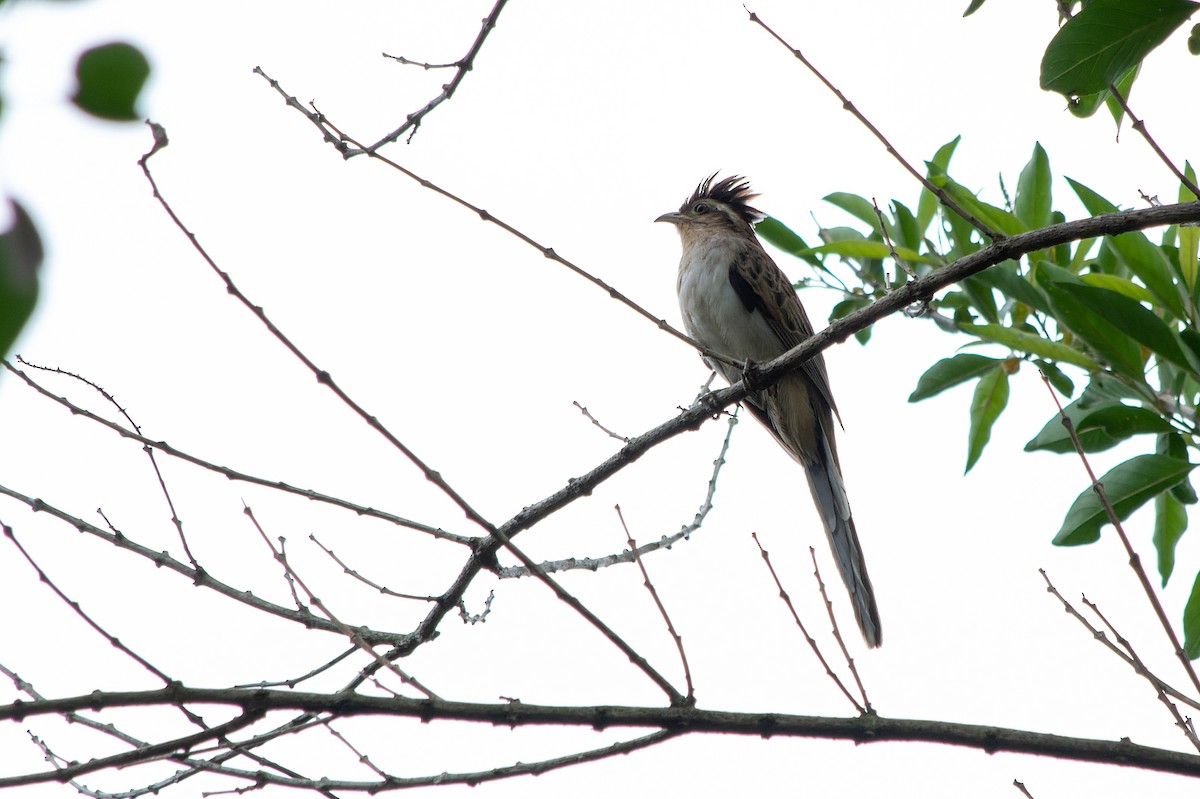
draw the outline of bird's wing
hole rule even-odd
[[[748,246],[740,251],[729,266],[729,282],[748,311],[759,312],[782,344],[781,353],[795,347],[814,334],[813,327],[792,285],[766,252],[755,242],[754,246]],[[819,354],[802,365],[801,371],[812,383],[834,414],[838,413],[830,386],[824,359]]]

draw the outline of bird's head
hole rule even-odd
[[[699,184],[689,199],[685,201],[678,211],[664,214],[656,218],[655,222],[667,222],[677,226],[682,236],[722,234],[753,235],[753,226],[764,215],[748,203],[758,195],[751,190],[747,180],[740,176],[730,176],[715,182],[715,173]]]

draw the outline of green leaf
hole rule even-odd
[[[921,236],[917,228],[917,220],[909,208],[899,201],[893,199],[892,203],[897,229],[894,243],[898,246],[914,250],[919,250],[921,243]]]
[[[1157,316],[1137,302],[1121,294],[1104,288],[1083,284],[1053,283],[1055,287],[1065,292],[1132,339],[1140,343],[1159,356],[1189,370],[1193,369],[1192,363],[1184,354],[1178,335]]]
[[[1193,660],[1200,656],[1200,574],[1198,574],[1189,597],[1185,606],[1183,619],[1184,641],[1183,646],[1188,659]]]
[[[1036,334],[997,325],[977,325],[961,322],[959,326],[962,331],[986,340],[1005,345],[1014,350],[1030,353],[1056,362],[1073,364],[1089,371],[1100,371],[1103,367],[1088,355],[1064,343],[1051,341]]]
[[[1013,206],[1015,215],[1029,230],[1047,226],[1050,222],[1052,209],[1051,174],[1047,154],[1040,144],[1036,142],[1031,159],[1023,169],[1018,180],[1017,191]]]
[[[1092,453],[1106,450],[1135,435],[1153,433],[1161,434],[1172,430],[1170,424],[1156,413],[1147,409],[1114,402],[1095,405],[1076,402],[1064,407],[1063,412],[1072,423],[1085,453]],[[1075,451],[1074,445],[1060,415],[1056,414],[1049,420],[1038,434],[1024,446],[1026,452],[1042,450],[1061,454]]]
[[[0,236],[0,358],[8,353],[35,306],[38,294],[38,271],[42,262],[44,253],[40,237],[33,222],[21,204],[13,200],[9,200],[14,220],[12,226]]]
[[[1189,448],[1183,436],[1177,431],[1173,429],[1159,435],[1156,446],[1156,453],[1184,460],[1190,460]],[[1170,492],[1172,496],[1184,505],[1196,504],[1200,499],[1188,478],[1172,488]]]
[[[1167,584],[1175,564],[1175,551],[1178,541],[1187,530],[1188,522],[1186,510],[1183,504],[1170,493],[1166,492],[1155,497],[1155,522],[1152,540],[1157,556],[1157,566],[1164,588]]]
[[[1114,252],[1122,264],[1134,275],[1139,278],[1167,309],[1177,318],[1186,318],[1182,299],[1172,277],[1172,267],[1161,249],[1150,242],[1143,232],[1136,231],[1104,239],[1104,246]],[[1070,184],[1091,215],[1096,215],[1117,212],[1116,206],[1082,184],[1067,177]]]
[[[1112,401],[1134,400],[1139,402],[1143,399],[1143,395],[1129,386],[1119,378],[1104,372],[1098,372],[1090,375],[1090,380],[1079,400],[1082,405],[1093,407]]]
[[[1177,229],[1178,252],[1177,257],[1178,271],[1181,279],[1188,291],[1189,296],[1196,297],[1198,262],[1198,247],[1200,247],[1200,228],[1193,225],[1179,225]],[[1195,201],[1196,197],[1186,186],[1181,183],[1178,198],[1180,203]],[[1190,162],[1185,162],[1184,175],[1194,185],[1196,181],[1196,173]]]
[[[829,271],[811,252],[811,249],[802,238],[783,223],[772,217],[766,217],[755,225],[755,231],[760,238],[783,252],[802,259],[818,269]]]
[[[999,291],[1007,298],[1014,300],[1043,313],[1050,313],[1050,303],[1044,292],[1034,285],[1024,276],[1018,273],[1019,267],[1016,261],[1009,260],[992,267],[974,276],[979,282],[986,284]]]
[[[1074,392],[1074,382],[1053,363],[1042,359],[1035,359],[1034,363],[1046,377],[1054,388],[1066,397],[1072,396]]]
[[[1068,109],[1070,113],[1078,118],[1089,118],[1103,105],[1109,108],[1119,129],[1124,116],[1124,110],[1112,94],[1110,87],[1107,86],[1099,92],[1068,98]],[[1116,80],[1114,85],[1124,98],[1129,98],[1132,87],[1140,71],[1141,65],[1139,62],[1130,68]]]
[[[865,223],[874,231],[880,231],[879,219],[874,206],[871,202],[860,196],[843,192],[837,192],[829,194],[822,199],[840,208]]]
[[[944,181],[944,189],[954,202],[991,228],[1005,235],[1014,235],[1028,231],[1027,226],[1013,214],[1003,209],[981,201],[969,189],[945,176]]]
[[[972,306],[976,308],[986,321],[993,324],[998,324],[1000,320],[998,308],[991,287],[985,282],[976,279],[977,276],[971,276],[960,281],[960,287],[965,295],[970,299]]]
[[[1116,90],[1127,102],[1130,97],[1132,86],[1137,77],[1141,66],[1140,61],[1124,73],[1115,83]],[[1110,91],[1105,93],[1105,104],[1113,118],[1119,132],[1126,111],[1114,94]]]
[[[134,105],[150,73],[149,62],[138,49],[129,44],[118,42],[91,48],[80,55],[76,65],[77,87],[71,99],[76,106],[87,113],[100,118],[115,121],[137,121],[140,117]]]
[[[918,235],[923,238],[938,209],[940,202],[936,195],[930,192],[927,188],[923,188],[920,194],[916,219]],[[927,162],[928,174],[931,178],[935,171],[945,174],[955,149],[961,140],[961,134],[939,148],[931,161]]]
[[[1197,24],[1192,28],[1187,41],[1187,47],[1189,52],[1193,55],[1200,55],[1200,24]]]
[[[866,239],[848,239],[829,243],[807,250],[812,254],[830,254],[848,258],[882,259],[891,257],[891,252],[885,243]],[[937,260],[903,247],[895,247],[896,255],[906,262],[917,262],[935,265],[940,264]]]
[[[1140,61],[1188,19],[1198,5],[1188,0],[1158,0],[1154,3],[1123,0],[1092,0],[1063,25],[1048,45],[1041,63],[1040,86],[1068,97],[1099,92]]]
[[[1154,497],[1182,481],[1195,468],[1194,464],[1167,456],[1146,454],[1137,456],[1113,468],[1100,479],[1118,519],[1125,520],[1138,508]],[[1056,546],[1071,546],[1092,543],[1099,539],[1102,526],[1110,521],[1093,489],[1089,487],[1076,498],[1053,541]]]
[[[962,353],[949,358],[940,360],[931,367],[919,378],[917,386],[908,398],[908,403],[917,402],[934,396],[954,386],[972,379],[978,378],[1001,365],[1001,360],[980,355]]]
[[[964,473],[969,472],[978,460],[990,438],[992,427],[1006,406],[1009,395],[1008,375],[1003,366],[997,366],[983,376],[978,383],[971,403],[967,461]]]
[[[963,15],[965,17],[970,16],[982,6],[985,0],[971,0],[971,3]]]
[[[830,314],[828,321],[832,322],[871,304],[872,300],[868,296],[859,295],[846,298],[835,305]],[[864,345],[869,341],[873,326],[868,326],[854,334],[859,343]]]
[[[1145,288],[1125,278],[1116,275],[1097,273],[1088,273],[1079,276],[1081,281],[1086,285],[1104,288],[1121,294],[1135,301],[1154,305],[1156,301],[1153,295]]]
[[[1109,322],[1102,314],[1098,314],[1063,288],[1070,285],[1084,286],[1079,279],[1065,270],[1041,260],[1036,267],[1036,277],[1050,299],[1054,314],[1060,326],[1065,327],[1081,339],[1113,368],[1122,373],[1139,380],[1144,378],[1144,362],[1137,344],[1122,331]]]

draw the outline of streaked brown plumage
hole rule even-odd
[[[684,325],[691,336],[710,349],[739,362],[764,362],[777,357],[811,336],[814,330],[790,282],[762,247],[752,227],[762,215],[748,203],[756,197],[743,177],[731,176],[715,182],[715,175],[702,182],[678,211],[665,214],[656,219],[677,226],[683,246],[677,286]],[[823,357],[817,356],[767,389],[749,396],[744,404],[805,470],[812,494],[830,542],[839,570],[853,601],[855,615],[867,644],[873,647],[882,643],[878,611],[842,480],[834,435],[835,406]],[[742,379],[741,371],[719,362],[709,364],[731,384]]]

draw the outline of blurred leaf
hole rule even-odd
[[[1047,154],[1040,144],[1036,142],[1031,159],[1023,169],[1019,177],[1016,196],[1013,203],[1015,216],[1031,230],[1049,225],[1052,209],[1051,174]]]
[[[831,254],[849,258],[885,259],[891,257],[891,252],[886,244],[882,242],[864,239],[848,239],[832,242],[809,249],[809,253]],[[903,247],[895,247],[896,253],[899,257],[907,262],[920,263],[935,265],[940,264],[937,260]]]
[[[1184,609],[1183,623],[1184,639],[1183,646],[1188,659],[1193,660],[1200,656],[1200,574],[1198,574]]]
[[[13,222],[10,228],[0,236],[0,357],[7,354],[35,306],[38,294],[38,272],[44,256],[43,246],[35,225],[21,204],[10,199],[9,203],[13,216]]]
[[[927,188],[923,188],[920,194],[916,219],[918,235],[923,238],[938,209],[940,202],[936,195],[930,192]],[[928,173],[931,177],[935,170],[945,174],[954,151],[961,139],[960,134],[938,149],[932,160],[926,163]]]
[[[1200,23],[1192,27],[1187,43],[1188,51],[1193,55],[1200,55]]]
[[[811,254],[811,249],[800,236],[774,217],[766,217],[755,225],[755,231],[762,239],[783,252],[802,259],[818,269],[828,272],[827,268],[817,258]]]
[[[139,95],[150,73],[149,62],[139,50],[131,45],[118,42],[91,48],[80,55],[76,65],[77,86],[71,100],[81,110],[99,118],[116,121],[134,121],[140,118],[135,106]]]
[[[880,231],[879,219],[874,206],[871,202],[860,196],[843,192],[837,192],[829,194],[822,199],[840,208],[865,223],[874,231]]]
[[[1196,465],[1167,456],[1146,454],[1137,456],[1113,468],[1100,479],[1118,519],[1125,520],[1138,508],[1154,497],[1182,481]],[[1089,486],[1075,500],[1053,542],[1057,546],[1071,546],[1092,543],[1099,539],[1101,527],[1110,521],[1093,489]]]
[[[831,322],[844,317],[866,306],[871,304],[872,300],[866,296],[852,296],[836,304],[830,313],[829,320]],[[873,325],[855,332],[855,338],[861,344],[866,344],[870,338]]]
[[[1190,460],[1188,445],[1179,431],[1172,430],[1158,436],[1156,453],[1184,460]],[[1192,485],[1189,478],[1172,488],[1170,493],[1180,502],[1185,505],[1196,504],[1200,499]]]
[[[1003,361],[975,354],[962,353],[949,358],[940,360],[931,367],[919,378],[917,386],[908,398],[908,402],[916,402],[927,399],[968,380],[980,377],[984,374],[998,367]]]
[[[969,472],[978,460],[990,438],[992,427],[1005,408],[1009,395],[1008,374],[1002,366],[998,366],[979,379],[971,404],[967,462],[964,473]]]
[[[1188,522],[1186,510],[1183,504],[1168,491],[1155,497],[1155,522],[1152,540],[1157,556],[1157,566],[1164,588],[1167,584],[1175,564],[1175,551],[1178,541],[1187,530]]]
[[[1060,28],[1047,47],[1041,63],[1040,86],[1068,97],[1100,92],[1160,44],[1192,14],[1197,5],[1189,0],[1160,0],[1150,3],[1139,0],[1092,0]]]
[[[1051,362],[1040,359],[1035,359],[1034,363],[1046,377],[1054,388],[1060,393],[1067,397],[1071,397],[1074,392],[1074,383],[1057,365]]]
[[[960,325],[961,331],[1007,346],[1016,351],[1026,352],[1057,362],[1069,363],[1090,371],[1100,371],[1104,367],[1086,354],[1064,343],[1051,341],[1036,334],[997,325],[978,325],[966,323]]]
[[[897,235],[894,243],[899,247],[903,247],[915,251],[919,250],[921,243],[921,236],[918,230],[917,221],[909,208],[899,201],[893,199],[892,204],[896,221]]]
[[[1142,395],[1116,376],[1103,372],[1097,372],[1090,375],[1090,379],[1078,401],[1082,406],[1093,407],[1114,401],[1130,400],[1141,401]]]
[[[1200,245],[1200,228],[1190,225],[1179,225],[1177,229],[1178,250],[1177,261],[1180,277],[1188,291],[1189,296],[1196,297],[1198,254],[1198,245]],[[1194,201],[1197,197],[1181,182],[1178,198],[1179,203]],[[1196,173],[1190,162],[1185,162],[1184,176],[1195,185]]]
[[[985,0],[971,0],[971,3],[963,15],[965,17],[970,16],[982,6]]]
[[[1135,301],[1149,304],[1153,306],[1156,302],[1154,296],[1145,288],[1125,278],[1115,275],[1096,273],[1089,273],[1078,276],[1085,285],[1101,287],[1121,294]]]
[[[1104,451],[1135,435],[1153,433],[1164,433],[1172,430],[1170,424],[1156,413],[1145,408],[1126,405],[1118,402],[1090,407],[1072,403],[1063,409],[1075,429],[1085,453]],[[1040,450],[1062,454],[1074,451],[1074,445],[1060,416],[1056,414],[1024,448],[1028,452]]]

